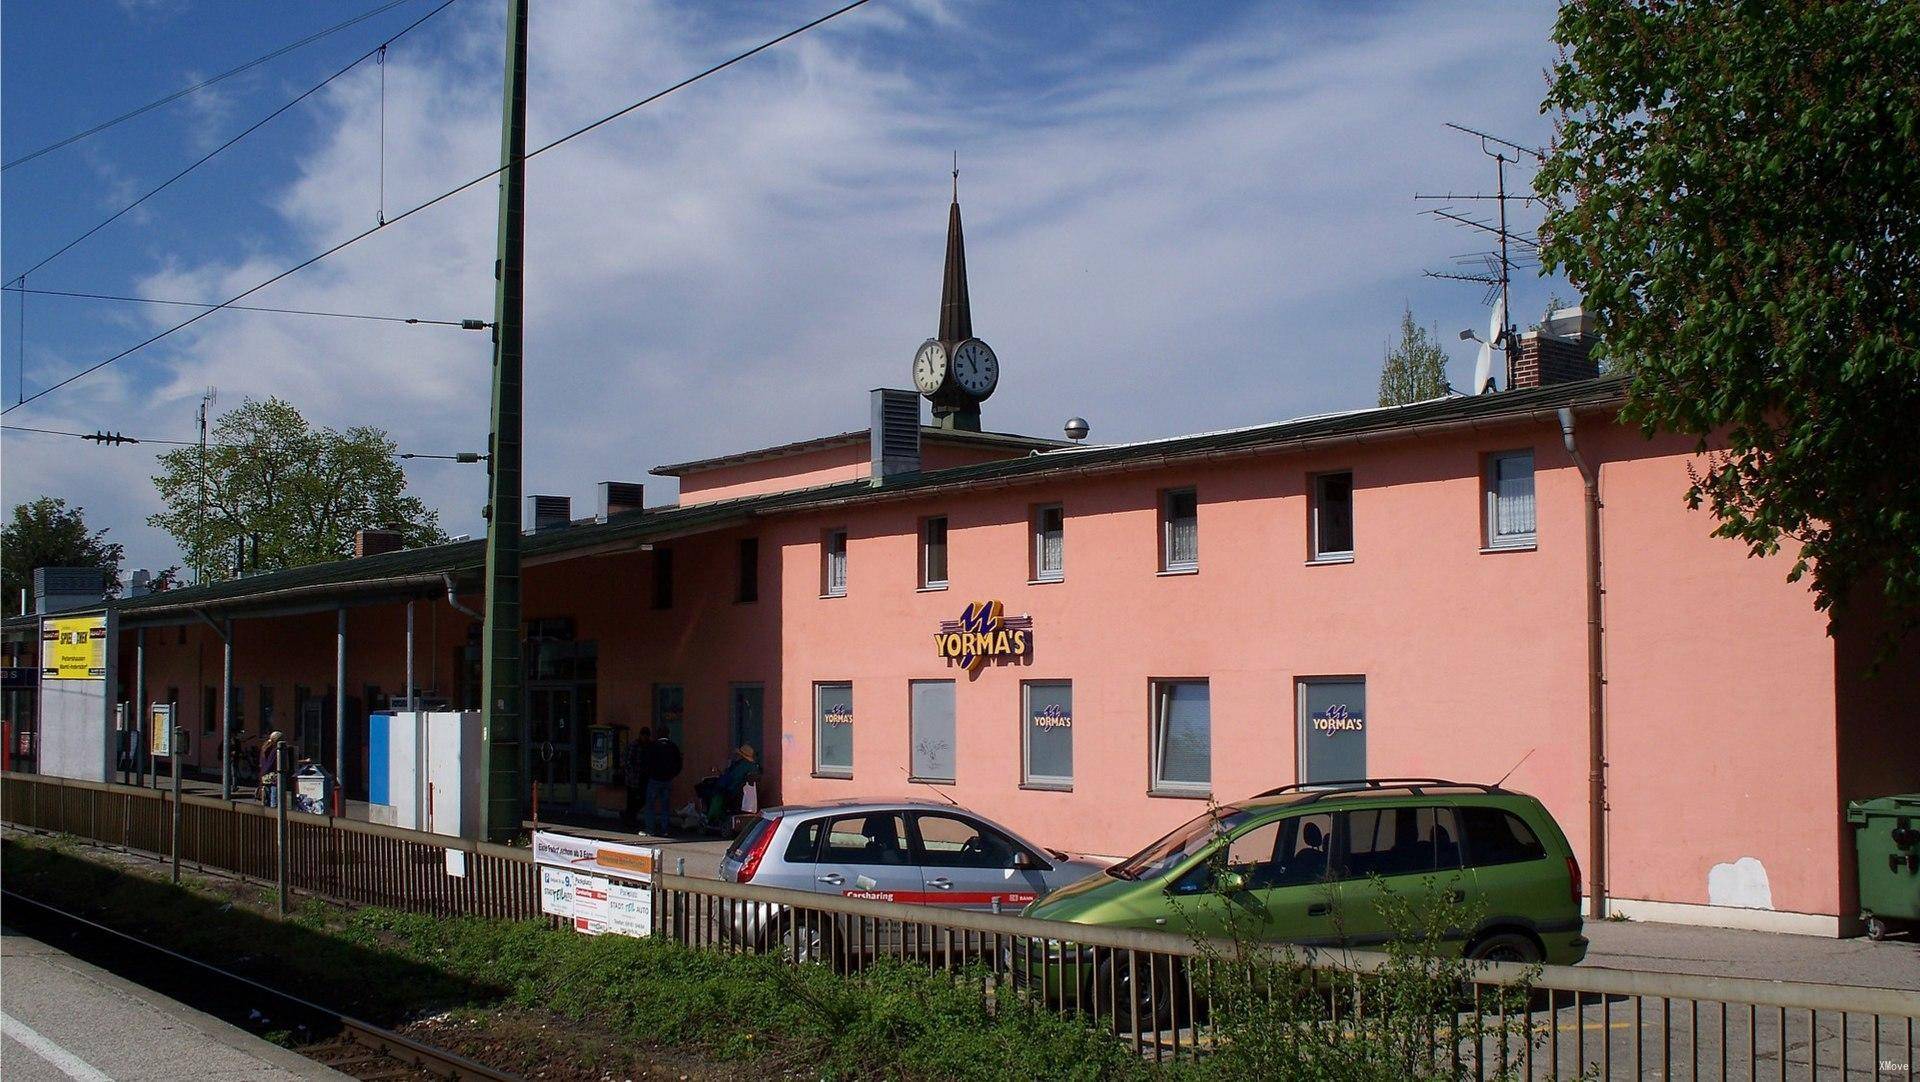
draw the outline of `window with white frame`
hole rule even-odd
[[[1179,795],[1205,795],[1211,791],[1211,750],[1210,689],[1207,681],[1157,681],[1153,684],[1152,789],[1155,793]]]
[[[1032,561],[1032,577],[1034,581],[1050,582],[1063,580],[1064,574],[1064,511],[1061,504],[1038,505],[1033,512]]]
[[[1490,549],[1532,547],[1536,541],[1536,511],[1533,451],[1522,450],[1487,455],[1485,478],[1485,544]]]
[[[822,583],[821,592],[823,596],[844,596],[847,588],[847,531],[843,528],[825,531],[822,543]]]
[[[814,690],[815,711],[814,773],[821,776],[851,778],[853,769],[853,728],[854,722],[852,685],[846,682],[816,683]]]
[[[909,726],[910,744],[910,781],[953,782],[956,777],[955,682],[951,680],[911,681]]]
[[[1163,492],[1161,504],[1162,536],[1161,554],[1163,571],[1197,571],[1197,492],[1191,488]]]
[[[948,519],[944,516],[934,516],[922,520],[920,534],[920,587],[924,589],[940,589],[948,586]]]
[[[1310,558],[1315,561],[1337,562],[1352,560],[1354,551],[1353,510],[1353,476],[1350,471],[1316,474],[1312,479],[1311,503]]]
[[[1039,788],[1071,788],[1073,783],[1073,700],[1072,683],[1064,681],[1029,681],[1022,684],[1023,784]]]

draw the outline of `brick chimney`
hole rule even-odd
[[[397,551],[404,549],[404,537],[400,531],[391,529],[361,529],[354,534],[354,558],[359,558]]]
[[[1598,375],[1598,364],[1589,356],[1595,339],[1592,328],[1592,318],[1577,307],[1558,311],[1538,329],[1521,334],[1511,360],[1508,383],[1509,389],[1530,388],[1594,378]]]

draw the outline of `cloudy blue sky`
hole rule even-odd
[[[656,500],[673,491],[648,466],[864,425],[868,387],[908,385],[910,353],[935,328],[951,154],[959,152],[976,331],[1000,353],[1004,379],[984,410],[988,427],[1053,435],[1072,413],[1090,418],[1096,439],[1124,441],[1372,404],[1381,356],[1405,306],[1441,330],[1457,387],[1469,384],[1473,349],[1454,335],[1488,321],[1478,288],[1421,277],[1483,241],[1420,216],[1414,192],[1488,190],[1493,166],[1448,120],[1540,144],[1552,133],[1541,112],[1553,5],[1538,3],[1116,4],[877,0],[823,28],[536,159],[529,166],[527,489],[590,500],[595,481],[644,478]],[[188,439],[201,391],[217,385],[221,407],[276,393],[325,425],[378,424],[418,451],[480,449],[487,429],[487,336],[442,328],[224,312],[6,415],[6,424]],[[368,62],[30,277],[29,287],[219,301],[375,223],[380,207],[380,68]],[[380,5],[380,0],[11,0],[0,15],[0,149],[6,161]],[[10,279],[110,213],[425,13],[439,0],[408,0],[351,28],[0,176],[0,278]],[[836,5],[616,0],[533,0],[530,135],[535,146]],[[385,208],[389,217],[497,165],[503,2],[460,0],[389,49],[385,66]],[[450,319],[491,316],[495,189],[489,182],[436,206],[256,295],[247,303]],[[130,568],[178,562],[171,540],[149,528],[154,451],[6,431],[0,477],[7,505],[50,492],[77,503],[127,545]],[[0,293],[0,382],[7,405],[192,314],[185,310],[30,296]],[[479,531],[485,480],[479,467],[416,461],[409,478],[453,532]],[[1516,318],[1524,327],[1563,285],[1528,279],[1515,289]]]

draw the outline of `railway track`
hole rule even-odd
[[[37,924],[72,931],[100,946],[122,948],[114,951],[91,951],[87,960],[209,1013],[244,1024],[248,1012],[269,1008],[277,1029],[304,1029],[317,1039],[295,1050],[307,1057],[366,1082],[406,1079],[449,1079],[467,1082],[519,1082],[519,1076],[504,1073],[445,1049],[439,1049],[284,991],[2,888],[8,923],[28,930]],[[133,948],[135,957],[127,957],[126,947]]]

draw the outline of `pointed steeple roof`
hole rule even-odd
[[[970,306],[967,283],[961,215],[957,200],[957,170],[956,166],[954,198],[950,207],[949,226],[938,337],[941,342],[955,343],[972,337]]]

